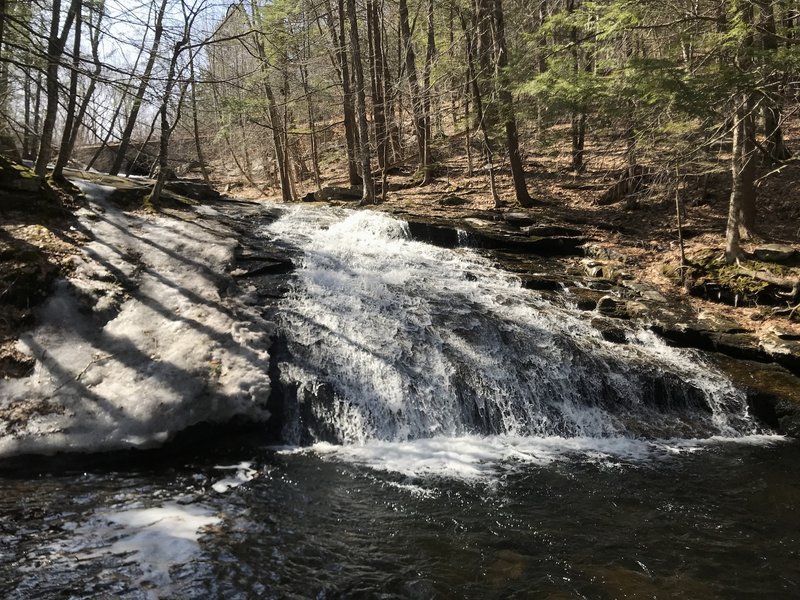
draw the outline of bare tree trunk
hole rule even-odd
[[[235,153],[229,134],[228,129],[223,122],[223,115],[219,108],[219,96],[216,88],[216,84],[212,83],[211,87],[213,100],[215,105],[215,111],[220,121],[220,126],[227,149],[238,170],[251,185],[263,193],[266,193],[257,182],[254,181],[249,171],[243,167]]]
[[[585,170],[585,164],[584,159],[586,116],[584,112],[573,112],[571,115],[571,132],[572,148],[571,153],[573,170],[577,173],[583,173]]]
[[[194,53],[190,52],[189,61],[190,76],[192,113],[192,118],[193,132],[196,152],[200,166],[202,176],[205,183],[209,185],[210,181],[200,139],[198,112],[198,108],[196,96],[196,82],[194,62]]]
[[[537,55],[537,71],[540,75],[546,73],[547,69],[547,37],[546,33],[541,33],[538,38],[537,45],[538,54]],[[544,115],[545,107],[541,99],[537,99],[536,104],[536,123],[537,139],[541,140],[544,133]],[[544,31],[542,26],[545,22],[547,13],[547,0],[541,0],[538,15],[538,27],[540,31]]]
[[[39,134],[40,128],[42,101],[43,85],[41,72],[37,73],[36,86],[36,90],[34,108],[33,123],[31,141],[31,155],[35,154],[38,156],[39,149],[41,144],[41,135]]]
[[[745,233],[749,238],[753,235],[756,222],[756,196],[755,181],[757,168],[756,151],[754,142],[755,136],[755,118],[754,109],[755,103],[752,96],[747,95],[745,103],[742,124],[741,154],[740,159],[741,169],[741,186],[739,192],[741,196],[741,219],[740,224]]]
[[[495,35],[496,57],[498,69],[500,73],[499,82],[499,96],[504,114],[507,150],[508,150],[516,198],[521,207],[530,207],[535,204],[528,192],[519,146],[517,128],[512,95],[510,91],[507,71],[508,65],[508,52],[505,39],[504,26],[504,17],[501,0],[494,0]]]
[[[399,0],[399,13],[401,37],[404,50],[405,68],[411,90],[413,124],[417,143],[418,159],[419,165],[423,172],[423,183],[425,180],[426,150],[425,127],[425,119],[416,65],[416,59],[412,43],[407,2],[403,0]]]
[[[21,155],[23,159],[30,159],[33,153],[32,146],[32,110],[33,100],[32,79],[29,68],[24,70],[23,91],[24,113],[24,126],[22,138],[22,150]]]
[[[53,0],[52,11],[52,19],[48,43],[48,61],[46,75],[46,88],[47,105],[42,130],[39,151],[35,165],[35,173],[40,177],[44,177],[52,150],[52,140],[55,127],[58,108],[59,85],[58,78],[59,64],[76,11],[80,8],[81,0],[72,0],[60,36],[59,28],[61,0]]]
[[[77,88],[79,75],[82,21],[82,7],[78,6],[74,19],[74,23],[72,67],[70,75],[69,93],[65,117],[65,121],[58,156],[51,175],[55,179],[63,179],[63,169],[66,165],[71,152],[70,143],[73,128],[77,128],[76,118],[77,94]]]
[[[268,114],[280,180],[281,195],[284,202],[291,202],[292,198],[291,183],[289,171],[288,154],[283,133],[282,119],[279,114],[276,99],[269,78],[268,62],[263,39],[263,26],[259,20],[252,24],[254,28],[254,37],[257,54],[261,67],[261,82],[268,104]],[[254,19],[258,19],[259,12],[256,0],[251,0]]]
[[[365,91],[365,85],[358,30],[358,22],[356,12],[355,0],[348,0],[348,12],[350,31],[351,51],[356,89],[356,103],[360,145],[360,157],[363,183],[361,204],[373,204],[375,200],[374,182],[371,171],[371,162]]]
[[[338,0],[338,32],[334,22],[331,5],[327,2],[328,19],[327,17],[329,33],[333,44],[337,51],[338,66],[343,92],[342,100],[343,106],[343,116],[348,169],[348,179],[351,186],[362,185],[362,180],[358,172],[358,165],[356,157],[356,139],[357,135],[355,122],[353,96],[350,79],[350,72],[346,48],[347,45],[345,31],[346,16],[344,6],[344,0]]]
[[[741,248],[740,229],[742,208],[744,201],[744,197],[747,192],[747,184],[744,167],[745,155],[743,142],[746,136],[746,130],[745,121],[747,105],[747,101],[742,101],[736,111],[733,132],[733,140],[731,166],[732,186],[726,230],[726,242],[725,255],[727,264],[733,264],[743,258],[743,252]]]
[[[169,124],[168,115],[169,99],[175,83],[175,73],[179,56],[189,41],[189,33],[191,25],[187,19],[186,27],[183,38],[174,45],[167,76],[164,95],[159,112],[160,117],[159,168],[155,184],[148,199],[149,205],[154,205],[160,197],[169,171],[169,142],[172,130]]]
[[[307,115],[309,125],[312,165],[315,183],[318,190],[321,186],[321,177],[320,173],[318,143],[316,131],[314,107],[308,83],[308,74],[305,66],[300,66],[301,77],[301,81],[306,99]]]
[[[387,148],[386,107],[384,93],[384,74],[385,68],[381,24],[375,0],[367,0],[367,24],[370,53],[370,64],[374,131],[375,129],[376,152],[378,164],[382,171],[386,170]]]
[[[180,56],[189,45],[191,38],[191,33],[194,21],[198,14],[196,4],[189,8],[186,3],[182,3],[183,29],[182,37],[174,44],[166,78],[164,94],[160,108],[160,125],[159,170],[155,183],[147,202],[151,207],[157,202],[161,194],[169,172],[169,142],[175,127],[179,121],[188,83],[187,81],[182,85],[177,102],[177,113],[174,119],[174,124],[170,127],[168,111],[170,99],[172,95],[177,78],[177,69]]]
[[[7,114],[7,105],[9,97],[9,89],[8,64],[5,59],[5,26],[7,6],[6,0],[0,0],[0,111],[3,115]],[[13,158],[18,159],[22,157],[16,152],[16,147],[13,141],[9,144],[10,138],[6,120],[0,123],[0,151],[7,153],[18,154]],[[25,141],[23,136],[23,151],[24,153]]]
[[[791,153],[785,142],[783,134],[781,103],[779,99],[783,94],[785,85],[780,76],[773,76],[767,87],[768,93],[763,101],[763,110],[765,146],[770,158],[774,161],[785,161],[791,158]],[[762,48],[766,51],[772,53],[778,49],[778,41],[776,33],[775,4],[766,0],[756,0],[762,16],[760,27]]]
[[[105,1],[101,0],[96,6],[97,16],[97,22],[94,28],[94,32],[90,33],[92,57],[94,68],[90,78],[89,84],[83,98],[75,120],[75,125],[72,129],[72,133],[69,142],[67,153],[70,154],[75,146],[80,128],[84,122],[85,116],[94,93],[98,79],[102,71],[102,64],[99,54],[99,44],[101,36],[101,26],[103,18],[105,14]]]
[[[467,83],[465,86],[463,99],[464,105],[465,147],[467,159],[467,177],[473,177],[473,164],[471,142],[472,138],[471,134],[470,119],[470,102],[469,79],[469,72],[467,72]]]
[[[125,159],[132,134],[143,102],[144,96],[150,83],[151,74],[154,66],[163,33],[163,20],[168,0],[162,0],[157,13],[154,28],[154,37],[146,65],[129,114],[126,123],[114,161],[109,171],[109,175],[117,175],[120,170]]]
[[[575,172],[579,174],[584,172],[585,168],[584,155],[586,120],[586,115],[584,110],[574,110],[571,114],[571,142],[572,148],[571,153],[572,167]],[[577,27],[570,27],[570,37],[571,51],[573,63],[573,70],[577,79],[580,71],[580,64],[578,31]],[[579,0],[567,0],[567,11],[570,13],[576,9]]]
[[[487,119],[483,109],[482,96],[475,67],[474,54],[474,37],[468,28],[464,14],[459,10],[459,15],[463,33],[464,33],[467,52],[468,83],[471,87],[474,101],[477,123],[483,137],[483,146],[489,179],[491,196],[495,207],[499,206],[500,200],[496,190],[495,179],[493,150],[489,131],[487,125]]]
[[[436,52],[434,24],[434,0],[427,0],[427,37],[425,62],[423,79],[422,108],[422,113],[424,120],[424,151],[423,184],[430,182],[433,176],[432,153],[432,117],[431,110],[432,88],[431,76]]]

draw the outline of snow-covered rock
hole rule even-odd
[[[89,199],[88,207],[78,213],[80,225],[91,239],[76,258],[73,272],[57,283],[55,291],[38,311],[38,327],[20,340],[20,349],[36,358],[36,368],[27,378],[0,381],[0,457],[24,453],[51,453],[61,451],[93,451],[158,445],[179,431],[199,422],[224,422],[237,415],[259,420],[269,418],[265,407],[270,390],[268,346],[272,326],[241,300],[221,293],[233,283],[229,273],[236,241],[232,232],[209,218],[184,219],[121,212],[105,200],[113,188],[77,181]]]

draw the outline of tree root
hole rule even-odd
[[[797,298],[800,294],[800,278],[796,279],[792,279],[780,277],[768,271],[764,270],[754,271],[740,266],[738,272],[749,277],[775,285],[782,288],[786,288],[790,290],[786,295],[792,298]]]

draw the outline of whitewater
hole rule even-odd
[[[284,355],[277,357],[285,404],[274,411],[282,415],[282,439],[290,444],[310,446],[315,453],[409,475],[448,474],[474,478],[507,463],[546,463],[579,455],[589,459],[628,460],[685,453],[727,441],[761,443],[775,440],[749,416],[745,396],[698,352],[673,348],[637,324],[625,325],[625,343],[609,342],[591,323],[592,314],[557,305],[522,287],[518,278],[495,267],[491,259],[469,248],[443,249],[412,240],[406,223],[383,213],[292,206],[262,231],[266,239],[291,245],[300,256],[292,293],[282,303],[276,319],[287,343]]]

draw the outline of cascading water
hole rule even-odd
[[[522,288],[519,281],[470,249],[442,249],[409,239],[406,223],[372,211],[340,211],[302,208],[288,209],[264,234],[294,245],[302,252],[293,291],[278,310],[288,349],[279,367],[287,402],[281,408],[284,440],[291,443],[328,442],[360,445],[374,441],[395,442],[464,436],[508,436],[516,438],[691,438],[744,435],[758,431],[748,414],[743,396],[695,353],[670,348],[649,332],[631,329],[624,344],[609,342],[576,311],[561,308]]]

